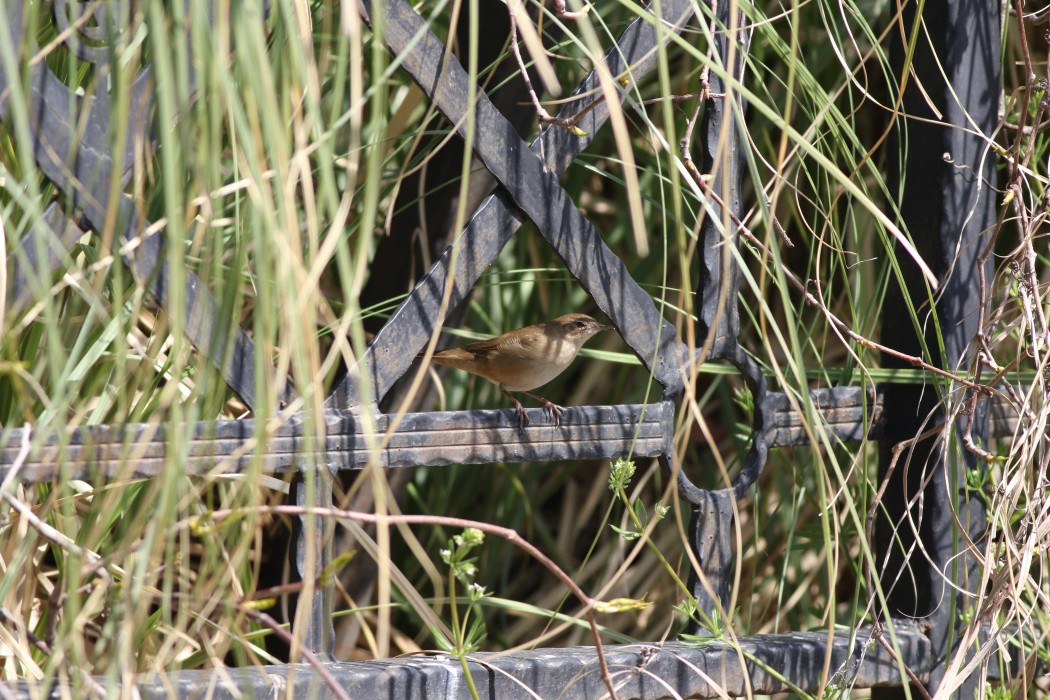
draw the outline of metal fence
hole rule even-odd
[[[556,435],[533,409],[533,428],[519,432],[504,410],[406,414],[377,458],[382,468],[585,458],[658,457],[677,478],[679,495],[693,506],[692,543],[705,575],[690,582],[701,608],[709,612],[727,604],[733,563],[730,539],[733,504],[756,482],[771,448],[809,443],[796,398],[767,389],[761,370],[739,343],[740,320],[735,300],[741,276],[725,238],[740,236],[739,131],[722,124],[739,118],[746,105],[711,97],[701,126],[703,172],[711,172],[715,157],[729,156],[710,190],[734,192],[727,200],[711,197],[701,237],[700,328],[708,337],[707,359],[728,361],[739,369],[754,396],[752,443],[737,481],[721,492],[699,489],[675,460],[671,434],[688,364],[701,352],[689,348],[562,188],[558,178],[609,118],[608,103],[592,98],[601,85],[597,68],[576,89],[558,117],[577,118],[585,137],[551,126],[529,146],[480,91],[474,114],[474,152],[499,183],[454,245],[437,260],[326,402],[325,444],[311,445],[295,415],[278,426],[263,449],[264,472],[304,471],[296,492],[299,505],[332,503],[332,476],[376,459],[366,446],[388,431],[391,421],[377,406],[436,330],[445,283],[452,279],[451,309],[460,303],[525,220],[531,221],[664,389],[662,400],[651,404],[570,408]],[[919,402],[921,388],[906,386],[869,391],[848,387],[812,391],[821,429],[837,441],[885,440],[883,473],[894,495],[876,533],[881,555],[895,556],[888,528],[925,492],[934,514],[921,534],[933,560],[910,564],[924,582],[925,597],[890,604],[913,615],[831,635],[822,632],[759,636],[699,646],[674,643],[605,646],[602,661],[593,647],[477,656],[470,667],[482,697],[516,697],[524,684],[542,697],[599,697],[608,689],[600,667],[606,667],[620,697],[706,697],[816,689],[828,667],[844,687],[889,687],[881,698],[901,693],[902,664],[922,683],[935,684],[951,644],[953,605],[942,605],[941,570],[954,556],[951,515],[969,508],[976,533],[984,515],[963,496],[949,504],[944,473],[930,483],[905,483],[892,469],[890,447],[919,433],[913,412],[894,409]],[[125,239],[140,242],[124,261],[162,305],[171,294],[161,235],[141,236],[150,227],[129,199],[108,185],[130,177],[136,139],[149,143],[150,70],[136,78],[124,160],[109,156],[113,117],[105,94],[94,99],[86,116],[72,109],[68,89],[41,60],[13,76],[0,65],[0,120],[10,108],[9,87],[16,82],[28,97],[36,165],[64,194],[19,244],[9,285],[9,310],[25,309],[87,227],[103,230],[112,210]],[[304,642],[316,663],[212,673],[187,671],[136,680],[143,697],[178,695],[220,697],[263,692],[410,698],[463,696],[460,665],[438,658],[336,664],[325,657],[332,647],[332,589],[322,587],[310,601],[312,617]],[[0,439],[0,473],[27,483],[54,480],[61,459],[66,477],[91,479],[114,473],[152,478],[165,466],[169,431],[188,427],[146,424],[93,426],[34,436],[32,453],[22,453],[25,431],[8,428]],[[383,41],[451,124],[466,124],[469,75],[405,0],[361,3],[360,12],[369,23],[382,12]],[[258,408],[254,343],[246,333],[218,334],[217,302],[190,272],[185,283],[185,331],[249,408]],[[903,211],[933,206],[947,213],[938,226],[922,228],[920,248],[943,275],[955,251],[994,222],[994,203],[963,222],[950,215],[953,201],[971,201],[975,180],[955,176],[943,165],[945,176],[909,190]],[[624,92],[655,68],[656,46],[684,28],[696,10],[689,0],[665,0],[645,10],[660,13],[661,25],[636,19],[607,54],[602,69],[621,79]],[[250,419],[193,424],[185,466],[187,473],[239,472],[257,457],[251,446],[259,433]],[[984,91],[998,84],[997,8],[961,3],[945,36],[984,36],[949,66],[958,79],[965,57],[988,61],[987,74],[960,98],[973,115]],[[943,327],[954,329],[941,362],[954,367],[971,338],[976,275],[955,275],[939,306]],[[324,526],[305,517],[298,565],[304,580],[327,566],[332,557]],[[748,34],[719,2],[720,31],[714,49],[742,76]],[[7,42],[17,56],[32,56],[36,50],[22,0],[7,0]],[[914,329],[886,321],[883,343],[906,351],[916,345]],[[992,406],[976,434],[1009,434],[1012,422],[1005,410]],[[913,143],[928,137],[926,160],[912,151],[917,168],[940,160],[943,135],[913,133]],[[109,54],[69,38],[81,59],[103,66]],[[953,151],[970,157],[981,145],[961,131],[953,131]],[[902,287],[885,311],[893,318],[906,294],[924,294],[917,274],[914,289]],[[710,75],[710,93],[725,93],[722,78]],[[900,656],[884,641],[892,621]],[[934,56],[918,56],[921,71],[932,71]],[[56,17],[68,16],[65,2],[55,2]],[[98,5],[82,5],[83,12],[102,12]]]

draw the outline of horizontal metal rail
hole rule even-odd
[[[274,474],[322,464],[333,470],[360,468],[372,462],[384,468],[501,462],[650,457],[666,454],[674,420],[674,405],[670,403],[568,407],[559,428],[550,424],[542,409],[526,409],[532,424],[520,431],[513,409],[410,413],[398,417],[378,413],[368,422],[357,412],[327,410],[322,429],[296,414],[261,431],[254,420],[208,421],[179,426],[168,424],[88,425],[69,432],[28,430],[32,447],[25,459],[17,460],[27,434],[23,427],[0,432],[0,478],[5,478],[15,464],[21,482],[46,482],[58,478],[144,478],[159,475],[170,455],[177,456],[188,474],[238,473],[253,470]],[[832,441],[850,442],[881,437],[884,418],[879,394],[873,398],[860,388],[843,387],[810,391],[819,420],[811,430],[786,393],[770,393],[766,398],[767,430],[770,447],[806,445],[821,427]],[[1016,421],[1005,406],[993,405],[991,435],[1010,435]]]
[[[325,414],[322,445],[317,436],[323,432],[298,415],[274,426],[263,440],[253,420],[202,422],[181,426],[166,424],[139,424],[81,427],[64,436],[56,432],[30,438],[36,443],[27,458],[20,463],[18,477],[23,482],[46,482],[58,477],[86,479],[104,477],[144,478],[159,475],[170,455],[176,455],[190,474],[237,473],[253,469],[266,473],[278,473],[323,464],[332,470],[355,469],[377,461],[380,467],[391,467],[619,457],[631,454],[644,458],[665,453],[672,427],[673,405],[667,403],[567,408],[559,428],[549,424],[542,409],[526,409],[532,424],[522,432],[514,410],[483,410],[403,414],[391,433],[392,416],[375,415],[374,430],[366,431],[360,414],[344,411],[330,411]],[[25,429],[16,429],[0,435],[0,474],[8,474],[26,437]]]
[[[739,637],[739,649],[724,641],[711,641],[698,646],[681,643],[604,645],[606,664],[620,699],[695,698],[779,693],[801,688],[817,689],[821,683],[825,660],[830,655],[829,679],[840,687],[865,688],[900,685],[901,672],[894,654],[871,636],[871,627],[862,627],[854,635],[840,630],[830,637],[826,631]],[[594,646],[509,653],[479,653],[470,656],[469,670],[480,698],[538,697],[543,698],[599,698],[607,695]],[[431,698],[465,699],[472,697],[461,665],[457,658],[445,654],[370,661],[325,663],[323,669],[348,697],[411,700]],[[206,697],[221,700],[245,697],[332,697],[318,668],[304,664],[226,669],[222,672],[193,671],[141,676],[135,680],[141,698]],[[921,680],[930,670],[930,643],[916,623],[897,619],[894,625],[902,659]],[[40,688],[22,682],[16,690],[24,698]],[[892,645],[888,632],[883,632],[887,647]]]

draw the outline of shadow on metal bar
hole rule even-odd
[[[165,468],[172,431],[180,438],[179,452],[188,474],[229,474],[252,470],[275,474],[297,470],[302,462],[326,465],[331,471],[361,468],[370,463],[386,468],[482,463],[616,458],[630,454],[646,458],[664,453],[667,435],[673,426],[674,406],[667,403],[566,408],[560,428],[549,425],[542,409],[526,409],[533,425],[522,432],[514,410],[483,410],[405,414],[384,448],[373,454],[368,445],[381,442],[392,418],[379,415],[375,435],[365,434],[358,416],[348,411],[326,413],[324,452],[308,452],[316,440],[314,430],[308,436],[301,416],[296,415],[271,429],[266,444],[258,444],[259,429],[252,420],[234,420],[176,426],[168,424],[141,424],[84,427],[68,433],[32,434],[21,428],[0,433],[0,475],[7,476],[25,438],[33,444],[29,457],[18,467],[18,480],[25,483],[47,482],[59,477],[83,479],[109,477],[146,478],[158,475]]]
[[[81,479],[119,475],[129,478],[146,478],[157,475],[164,465],[172,430],[178,435],[187,474],[240,473],[252,468],[269,474],[296,470],[302,458],[334,470],[359,469],[373,459],[366,445],[384,438],[392,418],[378,415],[375,435],[364,434],[356,412],[331,410],[325,414],[325,443],[320,454],[309,453],[302,415],[292,415],[268,428],[266,443],[259,445],[260,430],[251,419],[193,423],[185,426],[165,424],[134,424],[87,426],[71,431],[9,429],[0,433],[0,481],[7,477],[24,439],[29,438],[33,447],[16,475],[24,483],[46,483],[62,476]],[[522,432],[513,409],[415,413],[405,414],[374,463],[385,468],[476,463],[581,459],[611,459],[631,454],[637,457],[660,456],[666,447],[664,439],[673,426],[674,406],[670,401],[652,404],[568,407],[560,429],[550,425],[542,408],[527,409],[532,425]],[[823,434],[834,444],[881,439],[884,422],[881,393],[874,396],[857,387],[812,390],[809,395],[818,412],[817,423],[809,425],[785,393],[771,392],[766,399],[766,441],[771,448],[810,445]],[[1002,437],[1012,435],[1018,415],[1004,403],[991,406],[991,435]]]

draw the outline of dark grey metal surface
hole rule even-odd
[[[330,581],[334,577],[326,570],[332,561],[335,523],[331,517],[305,514],[298,517],[294,558],[299,581],[304,582],[304,591],[297,594],[296,610],[307,600],[310,606],[302,640],[303,647],[312,652],[320,661],[332,661],[335,641],[333,598]],[[293,481],[296,505],[307,508],[326,508],[333,504],[333,473],[310,460],[300,460],[302,467]]]
[[[804,414],[801,400],[796,396],[794,402],[786,393],[772,392],[766,396],[765,411],[769,421],[767,440],[770,447],[780,447],[813,444],[814,437],[819,442],[821,429],[825,430],[833,441],[853,442],[865,439],[876,440],[880,438],[885,417],[882,408],[882,393],[855,387],[835,387],[837,388],[810,390],[809,396],[817,412],[816,423],[811,423]]]
[[[688,584],[695,600],[698,613],[689,631],[695,634],[709,634],[720,627],[718,620],[724,622],[730,614],[731,582],[734,576],[734,550],[732,544],[734,505],[736,499],[732,489],[716,490],[699,490],[687,497],[692,505],[689,533],[690,541],[700,569],[690,568]]]
[[[13,251],[9,265],[6,313],[14,316],[20,314],[34,301],[50,295],[51,281],[55,272],[69,263],[69,251],[84,234],[83,229],[67,218],[57,203],[51,203],[44,212],[41,221],[27,232]]]
[[[673,426],[674,404],[663,402],[654,404],[568,407],[559,429],[549,424],[543,409],[526,409],[532,422],[527,431],[519,431],[514,409],[441,412],[405,414],[379,456],[379,466],[394,467],[541,460],[616,458],[630,454],[645,458],[663,454],[666,436]],[[35,448],[17,476],[24,483],[46,482],[63,475],[72,478],[120,474],[130,477],[150,477],[162,470],[172,429],[183,439],[190,434],[188,449],[179,448],[187,473],[211,473],[221,461],[221,469],[230,473],[245,471],[258,459],[258,469],[271,474],[298,469],[298,459],[306,456],[304,418],[296,414],[271,430],[268,442],[258,446],[254,420],[235,420],[195,423],[184,427],[150,424],[83,426],[64,436],[56,431],[29,434]],[[806,428],[806,418],[783,393],[770,393],[767,398],[768,444],[772,447],[807,445],[824,430],[831,444],[881,438],[885,423],[881,393],[874,398],[859,388],[843,387],[809,392],[819,411],[818,424]],[[358,415],[348,411],[327,411],[325,417],[324,464],[333,470],[359,468],[369,461],[368,440],[381,438],[391,424],[391,416],[377,415],[375,436],[364,435]],[[7,476],[25,434],[22,428],[0,431],[0,480]],[[992,435],[1011,435],[1017,416],[1005,403],[992,406]]]
[[[710,344],[709,359],[731,359],[738,344],[740,329],[738,294],[742,275],[735,258],[735,250],[739,241],[738,223],[743,211],[740,189],[743,161],[736,113],[746,110],[746,103],[735,89],[728,93],[727,81],[714,71],[709,71],[707,86],[697,86],[704,101],[702,118],[698,131],[704,137],[697,140],[695,147],[701,154],[699,172],[709,177],[708,190],[712,195],[704,199],[705,216],[700,225],[698,253],[699,283],[696,294],[700,337]],[[740,29],[745,16],[730,3],[722,2],[713,7],[718,22],[712,22],[712,53],[733,79],[742,80],[748,47],[748,31]],[[711,95],[705,97],[701,92],[708,86]],[[730,16],[734,10],[736,22],[730,23]],[[687,149],[692,144],[681,144]]]
[[[710,615],[720,608],[723,615],[730,604],[730,581],[734,568],[730,534],[733,529],[732,502],[742,498],[766,465],[769,443],[766,381],[757,363],[740,344],[739,291],[742,273],[735,255],[739,239],[739,224],[742,215],[741,180],[743,157],[738,125],[747,104],[733,86],[735,81],[742,81],[749,42],[745,14],[735,3],[711,3],[711,53],[730,77],[727,81],[717,71],[703,71],[698,91],[703,113],[699,127],[700,177],[710,178],[703,190],[705,213],[699,232],[701,244],[697,250],[699,281],[696,296],[699,329],[707,359],[730,361],[742,372],[753,398],[752,440],[740,471],[729,488],[717,491],[701,491],[689,480],[685,469],[678,469],[680,494],[693,505],[690,536],[702,569],[690,573],[690,587],[701,612]],[[692,145],[685,136],[679,146],[687,152],[682,156],[691,159]]]
[[[914,76],[903,96],[902,109],[908,116],[894,129],[887,168],[889,192],[901,193],[900,215],[919,253],[941,283],[935,300],[909,255],[896,254],[903,280],[892,279],[883,305],[881,340],[885,345],[949,370],[973,369],[981,314],[981,264],[987,281],[993,279],[993,256],[982,262],[981,256],[997,226],[996,163],[982,134],[993,133],[999,123],[1001,6],[984,0],[930,0],[922,9],[922,20],[937,32],[907,48],[896,34],[891,53],[893,71],[909,70]],[[980,467],[975,455],[938,436],[919,441],[897,458],[893,447],[946,420],[937,395],[929,384],[887,386],[885,401],[886,422],[880,457],[879,481],[886,487],[877,515],[875,544],[878,575],[887,597],[888,613],[922,618],[929,624],[935,667],[927,688],[936,688],[965,626],[981,584],[971,542],[980,550],[986,524],[984,496],[966,488],[966,471]],[[987,398],[981,397],[972,437],[987,445]],[[972,699],[981,679],[975,673],[951,697]],[[908,6],[901,19],[905,27],[915,22],[915,6]],[[904,688],[879,695],[881,699],[904,698]],[[905,363],[887,354],[884,366],[895,367]],[[962,437],[968,416],[956,424],[956,437]],[[929,317],[930,302],[936,302],[937,322]]]
[[[665,389],[675,391],[682,385],[682,364],[688,357],[672,326],[663,319],[649,295],[636,284],[623,262],[615,256],[558,183],[558,176],[591,139],[575,136],[562,129],[549,128],[540,136],[550,160],[546,165],[539,159],[540,140],[530,148],[482,92],[476,103],[474,151],[503,187],[486,201],[456,244],[459,248],[451,308],[459,303],[527,216],[557,253]],[[440,300],[448,279],[452,253],[450,247],[401,306],[328,401],[331,407],[353,407],[361,401],[359,381],[370,381],[372,401],[379,400],[404,373],[437,327]],[[444,46],[417,13],[402,0],[382,2],[384,40],[428,96],[453,124],[463,125],[467,117],[468,76],[454,56],[446,55]],[[639,19],[625,33],[625,41],[608,52],[606,61],[614,77],[630,66],[633,77],[644,75],[655,64],[654,29]],[[569,117],[589,103],[600,83],[594,71],[574,93],[582,96],[566,105],[558,116]],[[661,3],[667,28],[678,30],[692,13],[691,4],[678,0]],[[599,103],[578,125],[593,135],[608,117],[607,107]],[[372,4],[364,3],[363,10],[367,20]]]
[[[839,683],[836,687],[860,689],[899,683],[900,674],[896,660],[881,644],[870,640],[870,628],[860,628],[852,640],[848,631],[836,631],[830,641],[827,631],[741,637],[738,650],[725,641],[714,641],[698,646],[681,643],[606,645],[603,649],[619,700],[738,696],[784,692],[797,687],[816,689],[820,684],[825,662],[829,660],[829,680]],[[470,672],[480,698],[598,699],[609,696],[599,670],[594,647],[577,647],[502,654],[482,653],[471,655]],[[315,666],[299,664],[245,669],[227,669],[222,675],[206,671],[190,671],[138,678],[135,683],[142,698],[212,698],[216,700],[252,697],[336,698]],[[446,655],[428,656],[419,655],[379,661],[324,664],[324,670],[352,698],[402,700],[469,699],[471,695],[459,660]],[[916,674],[923,678],[930,668],[929,642],[915,623],[901,620],[895,624],[902,657]],[[28,696],[30,685],[22,683],[18,689],[22,697]]]
[[[765,425],[766,382],[759,367],[740,344],[739,291],[742,275],[736,256],[743,213],[741,190],[741,177],[744,161],[741,139],[741,118],[748,105],[733,84],[744,80],[750,33],[744,12],[732,2],[711,3],[714,19],[711,23],[711,53],[733,80],[724,79],[717,71],[706,72],[707,84],[699,86],[703,110],[696,147],[701,155],[699,172],[710,179],[706,184],[704,204],[706,214],[701,221],[697,257],[699,283],[696,293],[699,333],[708,349],[707,359],[729,361],[739,369],[746,379],[755,405],[752,428],[753,441],[740,474],[733,484],[733,495],[739,500],[757,478],[765,464],[767,450]],[[692,145],[682,142],[685,149]]]
[[[316,434],[298,414],[273,429],[266,444],[257,445],[255,421],[235,420],[179,426],[147,424],[82,427],[65,436],[55,433],[31,436],[37,446],[17,472],[20,482],[48,482],[54,478],[155,477],[165,466],[172,430],[181,442],[189,432],[190,444],[177,450],[187,474],[234,473],[255,469],[274,474],[299,469],[301,461],[321,463],[332,470],[360,468],[374,458],[379,467],[390,467],[579,459],[605,459],[631,455],[649,457],[662,454],[674,422],[672,404],[567,407],[559,429],[548,423],[542,409],[527,409],[532,425],[521,432],[513,409],[404,414],[383,448],[374,456],[368,446],[382,441],[392,419],[385,415],[376,416],[376,435],[365,435],[359,417],[347,410],[325,414],[325,446],[322,454],[310,454],[306,435]],[[0,432],[0,474],[7,475],[25,436],[23,428]]]

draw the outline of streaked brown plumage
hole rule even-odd
[[[564,408],[530,392],[552,380],[570,365],[585,342],[598,332],[612,328],[584,314],[572,313],[558,317],[549,322],[527,326],[491,339],[436,353],[433,358],[434,363],[463,370],[492,381],[514,403],[519,419],[520,428],[524,428],[529,422],[522,405],[510,392],[521,392],[541,402],[557,427]]]

